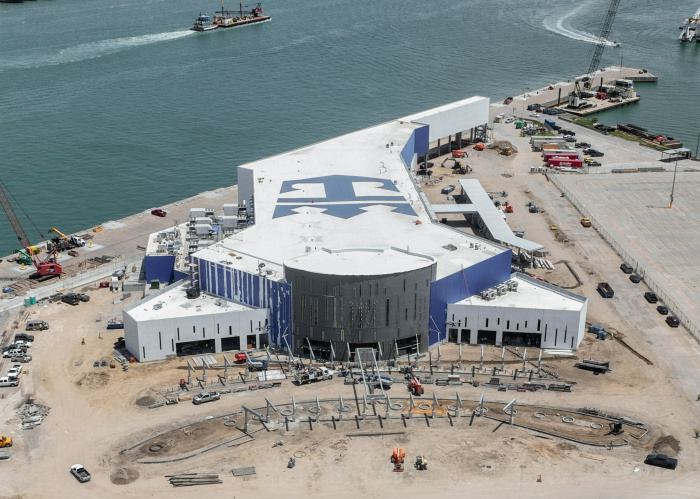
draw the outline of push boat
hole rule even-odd
[[[211,22],[211,21],[208,15],[200,13],[194,25],[190,30],[201,32],[213,30],[218,28],[219,26],[218,24]]]

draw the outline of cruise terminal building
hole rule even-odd
[[[511,270],[512,247],[468,234],[441,224],[415,177],[418,157],[428,151],[430,143],[487,124],[489,99],[474,97],[238,167],[239,203],[248,221],[246,227],[190,255],[191,277],[157,292],[124,310],[126,348],[141,362],[195,352],[218,352],[274,345],[320,359],[352,360],[356,348],[375,348],[384,361],[426,350],[440,342],[528,345],[545,348],[576,349],[584,336],[587,299]],[[202,292],[186,294],[188,288],[196,288]]]

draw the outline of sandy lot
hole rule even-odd
[[[357,428],[354,389],[339,379],[298,387],[286,379],[279,388],[247,390],[223,395],[220,401],[195,407],[184,394],[178,404],[149,409],[146,404],[177,396],[170,392],[186,374],[185,359],[110,368],[112,345],[121,331],[106,331],[106,322],[138,297],[114,303],[121,296],[93,286],[84,289],[92,299],[75,307],[60,303],[32,308],[16,317],[3,316],[6,345],[15,321],[21,331],[27,318],[41,318],[51,323],[51,330],[38,333],[19,389],[1,388],[0,433],[15,438],[11,460],[1,462],[0,498],[86,497],[188,497],[202,492],[210,497],[269,497],[282,491],[286,497],[363,497],[380,494],[453,497],[506,491],[517,497],[551,497],[597,495],[616,497],[697,497],[697,473],[700,466],[700,440],[693,438],[699,424],[696,380],[700,362],[700,346],[682,329],[668,329],[656,319],[654,308],[622,300],[603,300],[593,289],[602,276],[620,277],[613,287],[621,295],[642,289],[618,275],[620,259],[595,233],[579,227],[575,208],[542,176],[527,173],[536,156],[510,125],[496,125],[495,136],[512,141],[521,152],[507,158],[490,151],[472,152],[466,161],[488,192],[506,190],[516,210],[508,219],[513,229],[526,230],[526,238],[546,244],[552,262],[568,261],[584,283],[579,286],[566,266],[558,263],[555,271],[538,271],[543,278],[589,297],[589,321],[616,331],[616,340],[599,341],[588,335],[574,357],[545,357],[546,368],[572,384],[572,393],[499,391],[482,386],[489,376],[478,376],[481,386],[467,384],[472,375],[463,375],[461,387],[428,385],[421,401],[430,405],[435,392],[444,414],[458,392],[469,411],[484,391],[492,416],[508,420],[499,408],[517,398],[516,423],[532,426],[543,423],[533,413],[544,412],[552,430],[593,438],[592,419],[576,416],[582,425],[563,424],[560,417],[587,406],[644,422],[649,432],[641,441],[631,437],[631,427],[614,443],[630,443],[610,450],[558,438],[486,418],[441,418],[414,417],[405,424],[396,418],[380,422],[372,412]],[[250,422],[250,438],[242,432],[242,407],[263,408],[267,399],[285,409],[293,397],[300,405],[299,420],[286,428],[283,421],[267,430],[258,422]],[[333,427],[331,422],[307,423],[316,396],[325,401],[341,397],[350,408],[349,418]],[[27,397],[52,408],[40,427],[23,431],[14,409]],[[218,473],[224,484],[172,489],[164,475],[193,472]],[[432,182],[424,187],[431,201],[446,202],[440,187],[457,179],[438,165]],[[642,463],[648,452],[662,452],[680,459],[676,471],[648,467]],[[612,372],[598,376],[572,367],[584,357],[611,361]],[[389,458],[396,445],[406,449],[406,472],[393,474]],[[79,484],[67,470],[78,461],[94,475],[91,483]],[[480,348],[463,348],[462,368],[478,366]],[[452,344],[442,349],[441,369],[457,363],[458,348]],[[397,382],[388,392],[407,413],[407,389]],[[486,348],[486,369],[500,365],[500,348]],[[417,472],[412,465],[417,454],[427,456],[429,470]],[[205,453],[170,463],[147,464],[143,461],[182,458],[222,443]],[[255,466],[255,476],[233,477],[231,469]],[[546,211],[531,215],[523,207],[533,200]],[[507,369],[519,367],[523,361],[508,353]],[[324,415],[333,415],[334,402],[323,402]],[[296,457],[296,467],[287,469],[289,457]],[[605,443],[609,437],[596,434],[597,441]],[[528,359],[536,358],[538,351],[530,349]],[[259,385],[251,380],[235,387]],[[5,372],[10,362],[3,360],[0,369]],[[108,367],[92,367],[104,359]]]

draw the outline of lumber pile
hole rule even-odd
[[[172,475],[165,475],[169,479],[169,483],[174,487],[180,487],[200,485],[219,484],[223,483],[218,474],[187,473]]]

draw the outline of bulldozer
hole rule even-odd
[[[404,467],[405,453],[403,449],[398,447],[394,449],[393,453],[390,461],[394,464],[394,472],[404,472]]]
[[[413,377],[410,381],[408,386],[409,390],[414,396],[418,396],[423,394],[424,393],[424,389],[421,382],[420,382],[419,378],[415,377]]]
[[[418,470],[427,470],[427,466],[428,464],[427,460],[425,456],[419,455],[420,456],[416,456],[416,462],[415,460],[414,467]]]

